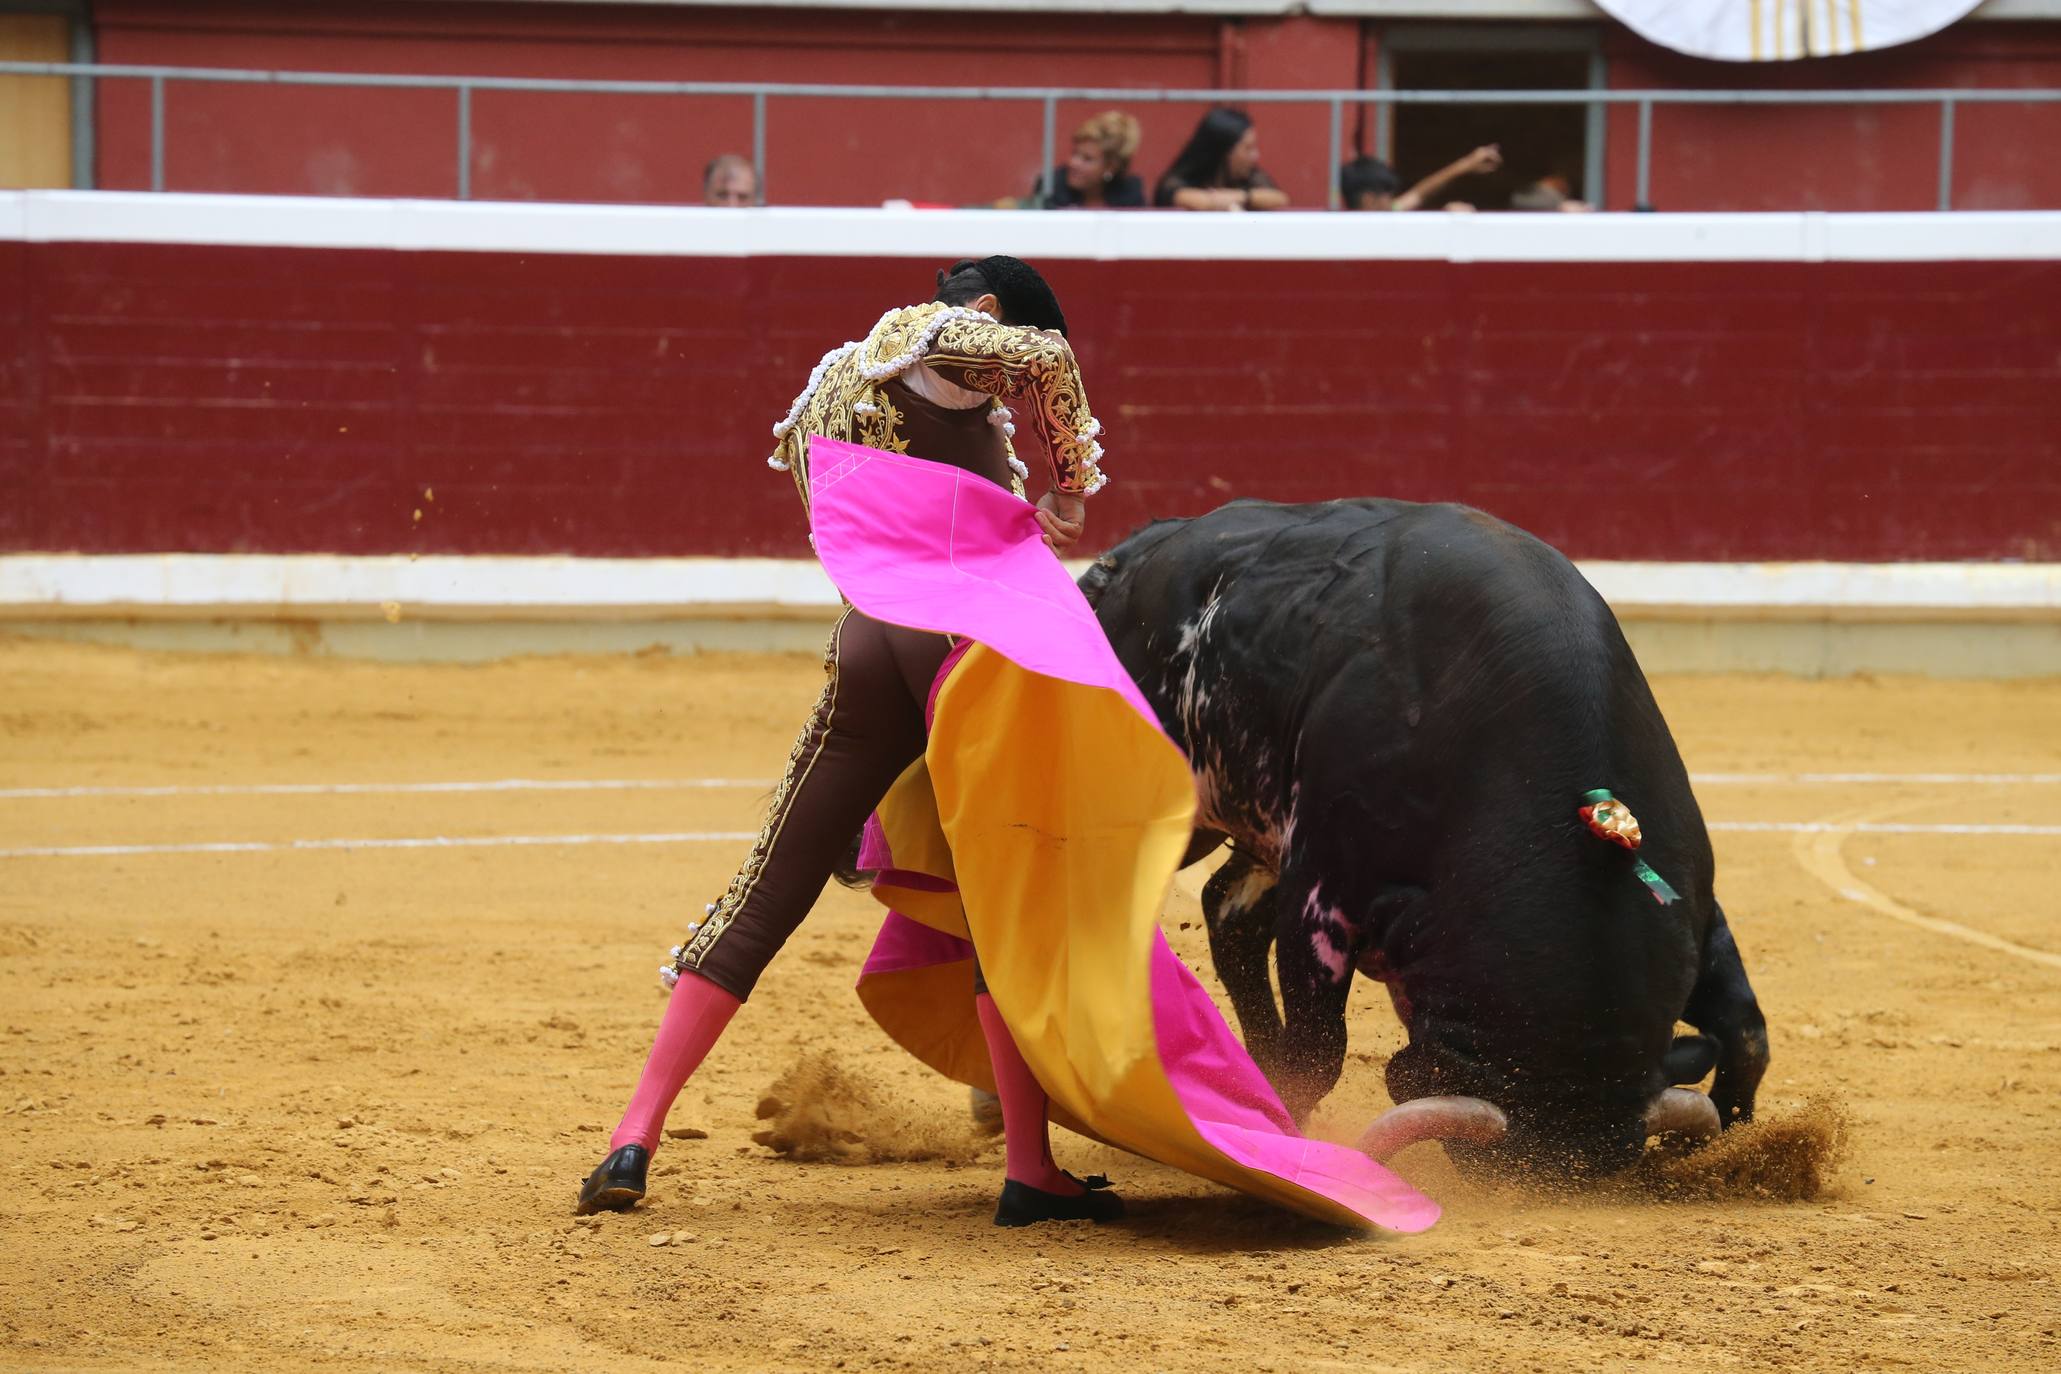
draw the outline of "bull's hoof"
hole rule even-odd
[[[1108,1179],[1096,1174],[1085,1180],[1074,1179],[1086,1190],[1078,1195],[1065,1195],[1046,1192],[1015,1180],[1005,1180],[994,1220],[996,1226],[1021,1227],[1047,1221],[1088,1220],[1100,1223],[1119,1219],[1126,1213],[1122,1199],[1109,1189]]]
[[[626,1211],[645,1195],[649,1153],[642,1145],[628,1144],[612,1152],[594,1169],[583,1183],[576,1207],[576,1215],[587,1215],[602,1211]]]

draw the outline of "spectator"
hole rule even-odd
[[[1273,210],[1285,207],[1289,200],[1259,165],[1258,135],[1251,119],[1243,110],[1220,106],[1208,112],[1158,184],[1153,201],[1157,207],[1199,211]]]
[[[1363,156],[1343,165],[1339,172],[1341,206],[1348,211],[1387,211],[1395,208],[1396,193],[1401,189],[1400,179],[1392,167],[1377,158]]]
[[[1571,187],[1566,179],[1558,176],[1550,176],[1528,184],[1512,193],[1510,209],[1517,211],[1534,211],[1580,213],[1593,211],[1594,205],[1571,197]]]
[[[1042,187],[1034,187],[1028,204],[1045,208],[1134,208],[1146,205],[1142,180],[1128,170],[1140,142],[1140,125],[1134,117],[1114,109],[1088,119],[1074,130],[1071,155],[1066,163],[1052,170],[1050,195],[1045,195]]]
[[[1426,202],[1460,177],[1493,171],[1502,165],[1498,145],[1485,145],[1418,182],[1400,195],[1396,194],[1401,182],[1392,167],[1372,157],[1362,157],[1341,167],[1339,177],[1341,200],[1348,211],[1414,211],[1425,207]],[[1458,212],[1472,211],[1475,207],[1467,202],[1451,201],[1443,208]]]
[[[723,154],[713,159],[706,167],[704,177],[704,200],[707,205],[734,208],[755,206],[758,202],[759,192],[756,169],[750,160],[738,154]]]

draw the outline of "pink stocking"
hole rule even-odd
[[[1000,1012],[990,994],[976,993],[976,1008],[992,1061],[1005,1130],[1005,1177],[1051,1194],[1076,1195],[1084,1191],[1058,1168],[1050,1152],[1047,1116],[1047,1097],[1017,1047]]]
[[[670,996],[659,1031],[625,1114],[610,1140],[611,1150],[635,1143],[654,1152],[670,1105],[741,1006],[739,1000],[696,973],[684,970]]]

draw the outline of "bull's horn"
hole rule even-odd
[[[1693,1139],[1706,1139],[1720,1133],[1720,1119],[1715,1105],[1704,1093],[1685,1088],[1671,1087],[1662,1092],[1649,1107],[1645,1116],[1645,1129],[1648,1136],[1672,1133]]]
[[[1357,1148],[1378,1161],[1385,1161],[1407,1146],[1429,1139],[1462,1140],[1486,1144],[1499,1142],[1508,1130],[1507,1118],[1499,1108],[1480,1098],[1465,1096],[1435,1096],[1415,1100],[1392,1107],[1378,1118],[1359,1139]]]

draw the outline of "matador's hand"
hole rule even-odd
[[[1085,525],[1085,501],[1079,495],[1057,491],[1049,491],[1037,501],[1036,518],[1043,533],[1043,542],[1057,554],[1062,555],[1083,536]]]

